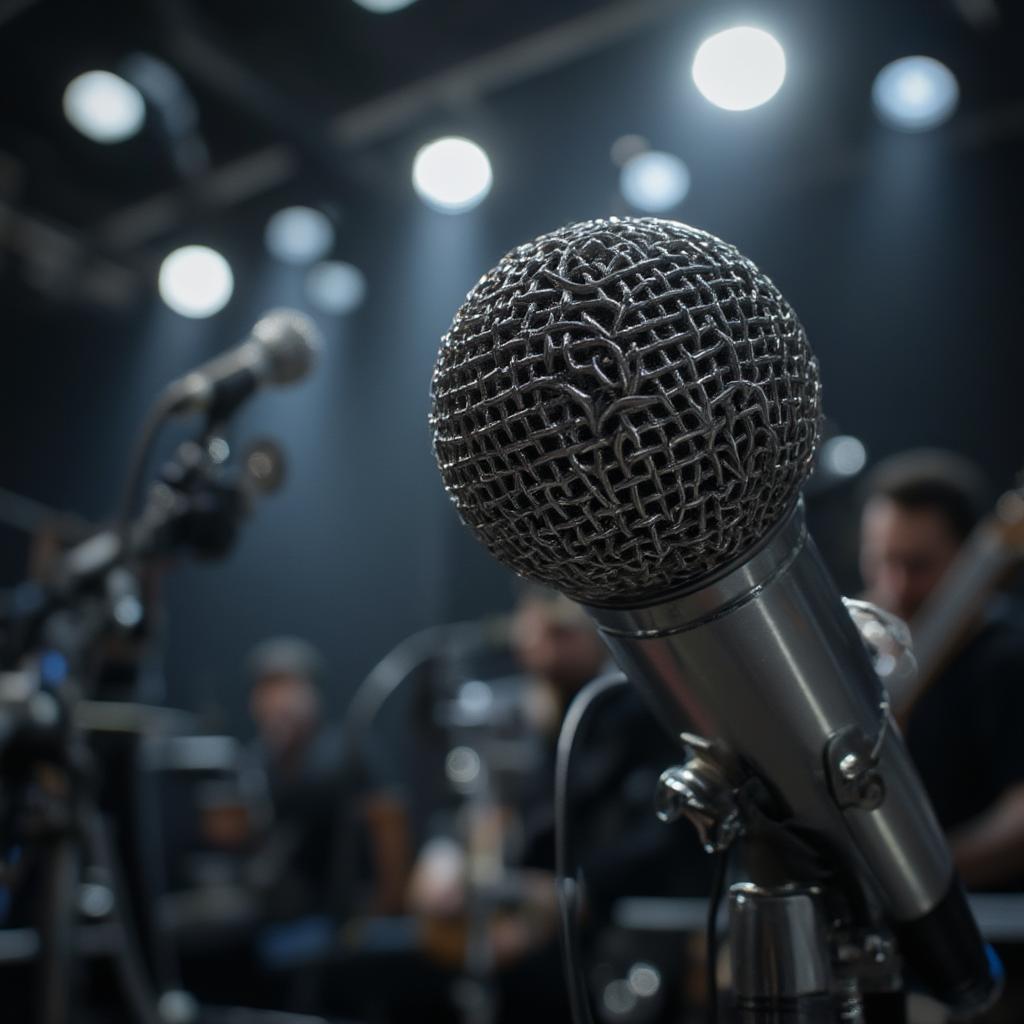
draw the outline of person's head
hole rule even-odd
[[[869,600],[909,621],[938,584],[987,505],[987,487],[982,473],[968,460],[948,452],[927,449],[906,452],[881,462],[867,478],[861,526],[860,567]]]
[[[274,756],[283,756],[299,748],[317,730],[321,716],[320,685],[323,669],[321,657],[309,643],[295,637],[276,637],[261,642],[250,653],[247,664],[251,685],[249,700],[249,708],[262,740]]]
[[[568,698],[599,673],[608,656],[605,648],[588,616],[579,605],[560,594],[534,585],[525,590],[518,604],[512,627],[512,645],[520,664],[529,672],[546,680],[555,687],[564,698]]]

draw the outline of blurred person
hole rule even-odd
[[[340,731],[325,720],[320,690],[325,670],[320,654],[308,643],[292,636],[265,640],[252,650],[247,665],[250,679],[249,710],[258,731],[252,752],[265,774],[274,816],[258,845],[255,871],[270,883],[271,914],[285,916],[322,911],[335,898],[336,872],[348,862],[339,848],[350,839],[344,833],[348,829],[364,832],[370,893],[365,911],[379,914],[397,913],[402,907],[410,857],[406,813],[396,787],[385,783],[386,773],[378,763],[367,767],[360,782],[343,776],[346,765]]]
[[[556,936],[557,902],[554,881],[554,774],[557,738],[564,713],[575,696],[588,682],[615,667],[593,624],[581,606],[555,592],[532,586],[525,589],[512,619],[509,641],[514,661],[522,674],[522,701],[535,741],[533,758],[512,806],[504,810],[504,832],[517,838],[514,864],[505,865],[517,879],[517,905],[491,917],[488,941],[497,971],[496,981],[501,1019],[566,1020],[568,1005]],[[681,751],[630,687],[616,693],[590,721],[574,762],[569,792],[570,832],[576,856],[586,878],[588,932],[592,943],[607,924],[614,899],[625,896],[699,895],[707,893],[707,860],[689,824],[664,825],[655,818],[653,800],[659,772],[682,758]],[[475,837],[436,834],[423,846],[412,876],[409,906],[432,926],[428,934],[439,935],[438,923],[458,921],[472,903],[473,857],[501,854],[501,826],[486,818]],[[672,958],[684,959],[674,939]]]
[[[907,743],[951,846],[957,867],[968,888],[1003,890],[1024,890],[1024,663],[1024,617],[1017,602],[1005,594],[992,599],[967,641],[958,649],[913,706],[905,729]],[[934,449],[906,452],[881,463],[868,478],[861,527],[860,563],[867,599],[908,621],[913,632],[914,618],[942,578],[988,505],[985,481],[978,469],[961,457]]]

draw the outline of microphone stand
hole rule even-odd
[[[733,883],[728,892],[728,936],[736,1022],[743,1024],[856,1024],[866,1019],[865,997],[869,1004],[871,1022],[905,1022],[901,963],[896,942],[873,909],[858,878],[835,873],[838,860],[779,815],[765,785],[721,746],[693,734],[682,734],[690,755],[685,764],[665,770],[658,783],[656,813],[666,823],[686,816],[695,826],[706,852],[723,856],[737,849],[749,880]],[[910,636],[903,622],[867,602],[844,599],[848,613],[865,643],[883,685],[912,675],[915,668]],[[876,762],[877,749],[861,748],[854,733],[837,733],[825,753],[830,785],[851,802],[869,805],[877,798],[872,777],[863,768]],[[890,716],[887,703],[882,709],[884,722]]]
[[[698,736],[683,734],[691,755],[684,765],[667,769],[660,777],[657,794],[657,816],[666,823],[687,817],[696,828],[706,851],[721,856],[737,852],[749,880],[732,883],[728,893],[728,938],[733,996],[731,1019],[739,1024],[857,1024],[864,1021],[905,1022],[903,1000],[879,1002],[866,1017],[865,998],[902,992],[901,965],[893,938],[872,913],[856,880],[835,875],[826,855],[789,824],[771,815],[771,800],[761,780],[743,773],[724,750]]]
[[[186,441],[163,471],[139,517],[115,530],[100,532],[65,554],[47,586],[25,585],[13,605],[15,612],[0,624],[0,822],[0,882],[12,884],[28,873],[21,861],[38,863],[43,894],[37,905],[40,952],[35,1001],[37,1024],[67,1024],[71,1007],[69,979],[75,954],[78,877],[84,861],[99,869],[108,889],[113,955],[124,997],[138,1024],[158,1024],[159,1017],[122,887],[120,865],[95,798],[99,774],[76,716],[77,704],[94,689],[103,641],[112,636],[137,634],[145,619],[141,569],[158,564],[183,548],[208,558],[221,557],[232,546],[255,491],[274,489],[281,479],[281,459],[275,448],[266,444],[249,452],[245,474],[231,475],[223,466],[231,450],[208,422],[201,444]]]

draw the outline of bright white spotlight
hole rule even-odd
[[[923,131],[937,126],[949,119],[955,110],[959,97],[958,83],[951,70],[936,59],[925,56],[909,56],[894,61],[884,67],[875,78],[872,90],[873,103],[880,118],[889,125],[904,131]]]
[[[491,164],[483,149],[468,139],[457,137],[445,137],[422,147],[415,156],[412,175],[415,190],[427,204],[441,211],[452,213],[464,212],[478,205],[489,193],[492,182]]]
[[[180,315],[192,318],[205,318],[218,313],[230,300],[234,286],[233,273],[227,261],[221,254],[206,246],[190,245],[174,250],[165,258],[160,267],[158,282],[159,293],[166,304]]]
[[[358,5],[374,13],[385,14],[400,10],[411,5],[416,0],[354,0]]]
[[[688,193],[690,185],[690,173],[682,160],[670,153],[658,151],[646,151],[633,156],[625,162],[620,173],[620,188],[626,201],[639,210],[654,213],[664,212],[678,205]]]
[[[319,210],[303,206],[292,206],[280,210],[271,216],[267,223],[264,236],[265,243],[272,256],[284,263],[300,265],[310,264],[323,257],[334,245],[334,229],[328,217]]]
[[[323,261],[312,267],[306,275],[305,284],[306,295],[311,304],[323,312],[335,315],[346,315],[356,310],[364,301],[367,290],[365,275],[354,265],[340,261]]]
[[[126,80],[108,71],[94,70],[79,75],[68,84],[63,95],[63,111],[69,122],[81,133],[95,142],[109,144],[125,141],[140,131],[145,119],[145,102],[139,90]]]
[[[703,42],[697,51],[692,66],[692,77],[699,90],[710,102],[726,110],[737,111],[750,109],[764,104],[778,92],[786,76],[786,61],[783,49],[775,38],[763,30],[751,27],[736,27],[713,35]]]

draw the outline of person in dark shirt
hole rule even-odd
[[[1024,622],[1019,609],[1007,599],[993,602],[977,632],[918,701],[907,726],[907,744],[927,786],[939,820],[948,833],[959,870],[966,883],[973,888],[1024,890],[1024,657]]]
[[[375,913],[396,913],[401,909],[410,859],[405,809],[394,786],[386,784],[380,766],[367,765],[363,782],[355,792],[352,780],[344,777],[345,764],[340,731],[324,721],[319,686],[324,672],[321,657],[309,643],[294,637],[276,637],[262,642],[249,654],[248,667],[251,683],[249,707],[258,731],[252,753],[266,776],[274,820],[261,838],[257,855],[264,860],[263,874],[272,881],[267,892],[270,916],[290,917],[321,910],[331,904],[343,832],[351,828],[366,836],[366,856],[371,892],[367,909]]]
[[[1002,596],[992,601],[966,641],[913,706],[905,730],[907,743],[951,846],[957,868],[969,889],[1024,889],[1024,617],[1012,598]],[[949,453],[930,451],[907,452],[879,465],[869,479],[861,527],[861,569],[868,599],[914,626],[914,618],[939,583],[987,505],[983,477],[969,462]]]
[[[681,746],[659,722],[633,686],[626,686],[598,706],[578,743],[569,788],[570,829],[576,856],[586,876],[588,901],[597,917],[607,917],[615,900],[623,896],[704,895],[710,886],[710,863],[699,844],[694,828],[685,820],[670,826],[657,820],[653,803],[658,777],[664,769],[686,758]],[[523,796],[524,863],[550,872],[555,865],[553,784],[558,732],[564,713],[580,689],[594,677],[617,669],[583,608],[563,596],[530,590],[516,617],[514,641],[518,659],[548,695],[553,715],[547,726],[541,751]]]

